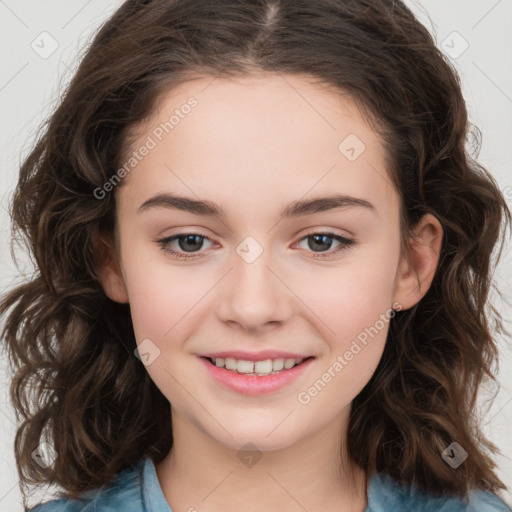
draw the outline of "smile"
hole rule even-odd
[[[249,374],[261,376],[275,374],[281,371],[290,369],[301,363],[305,359],[283,358],[269,359],[258,361],[250,361],[241,359],[229,358],[219,358],[208,358],[210,362],[219,368],[224,368],[230,371],[245,374]]]
[[[219,357],[199,356],[198,358],[211,378],[223,387],[244,395],[250,395],[254,396],[272,393],[284,388],[304,373],[314,360],[315,356],[303,357],[268,357],[264,359],[257,360],[229,357]]]

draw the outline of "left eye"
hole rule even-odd
[[[318,252],[313,252],[313,258],[319,259],[329,257],[329,256],[349,247],[355,244],[355,241],[346,237],[327,232],[325,233],[314,233],[307,235],[300,240],[306,240],[308,248],[325,249]],[[329,239],[337,241],[339,245],[333,250],[329,250],[333,244]],[[324,248],[327,244],[327,249]],[[322,253],[328,253],[325,255]]]
[[[197,253],[202,247],[205,239],[213,243],[209,237],[203,234],[197,233],[181,233],[158,240],[157,241],[163,251],[179,259],[187,259],[199,257]],[[299,243],[305,240],[309,249],[319,249],[319,252],[313,251],[313,258],[322,259],[349,247],[355,244],[355,241],[333,233],[327,232],[325,233],[312,233],[300,239]],[[329,250],[333,244],[329,239],[337,241],[339,245],[333,250]],[[171,244],[177,240],[179,246],[177,251]]]

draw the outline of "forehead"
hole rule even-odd
[[[252,203],[269,205],[276,201],[282,206],[287,197],[291,200],[307,195],[316,195],[334,192],[372,196],[383,207],[397,200],[386,170],[387,156],[380,138],[368,125],[352,100],[346,95],[316,81],[311,77],[267,73],[260,76],[229,78],[197,77],[174,88],[159,98],[152,117],[136,129],[136,137],[126,157],[146,146],[150,147],[125,178],[122,194],[130,196],[130,203],[139,204],[150,194],[167,191],[191,194],[220,203],[233,201],[233,192],[240,200],[235,206]]]

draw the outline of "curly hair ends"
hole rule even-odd
[[[512,218],[495,180],[465,150],[470,127],[457,72],[437,48],[431,35],[398,0],[218,0],[214,2],[127,0],[99,30],[33,150],[22,165],[12,204],[13,229],[23,237],[37,267],[33,279],[4,295],[0,310],[6,317],[2,335],[14,373],[10,393],[20,423],[15,439],[16,462],[22,485],[58,484],[63,490],[59,496],[75,498],[110,481],[120,471],[134,465],[143,455],[160,462],[172,447],[170,405],[133,353],[136,346],[129,306],[108,300],[98,279],[96,234],[112,232],[115,222],[115,193],[98,200],[94,192],[114,176],[134,130],[153,113],[163,93],[197,75],[234,76],[263,71],[307,75],[351,97],[386,143],[389,170],[401,200],[401,225],[404,250],[412,228],[425,212],[434,214],[445,229],[440,262],[430,289],[416,307],[395,313],[382,359],[370,382],[353,401],[348,437],[349,455],[369,473],[376,470],[435,494],[451,493],[463,496],[473,487],[495,491],[505,487],[496,475],[490,454],[498,451],[480,432],[475,407],[479,384],[492,379],[498,355],[492,331],[503,332],[501,317],[488,303],[494,268],[502,251],[493,252]],[[454,440],[466,449],[472,462],[453,470],[441,459],[441,451]],[[31,456],[44,440],[58,455],[53,464],[43,468]]]

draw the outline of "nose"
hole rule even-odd
[[[280,275],[276,265],[272,262],[268,251],[264,250],[254,261],[237,253],[233,254],[231,270],[219,286],[217,298],[217,316],[223,322],[239,329],[253,332],[264,331],[275,328],[288,320],[292,313],[294,295],[285,281]]]

